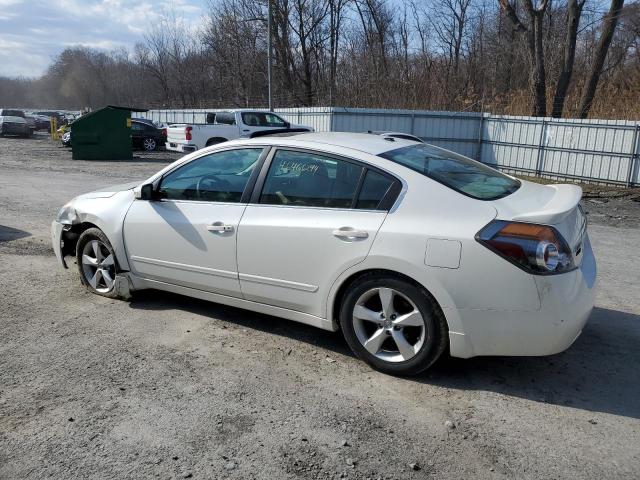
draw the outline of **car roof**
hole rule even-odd
[[[270,137],[266,136],[248,140],[244,140],[243,143],[255,143],[286,146],[314,148],[329,147],[337,147],[346,148],[374,155],[379,155],[385,152],[406,146],[415,145],[415,142],[402,139],[391,138],[365,133],[337,132],[313,132],[311,133],[302,133],[297,135],[286,137]]]

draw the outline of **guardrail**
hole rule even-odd
[[[397,131],[413,134],[428,142],[460,153],[506,171],[559,179],[567,179],[627,186],[640,185],[640,123],[627,121],[560,119],[512,116],[497,116],[486,113],[458,112],[438,112],[418,110],[394,110],[327,107],[275,109],[290,122],[311,125],[318,131],[340,131],[363,132],[371,130]],[[156,121],[168,123],[205,123],[206,113],[220,111],[215,109],[182,110],[151,110],[143,115]]]

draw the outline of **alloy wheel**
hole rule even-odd
[[[371,354],[384,361],[396,363],[410,360],[418,353],[424,344],[426,333],[426,325],[422,314],[414,303],[405,295],[395,289],[382,287],[369,290],[361,295],[354,306],[352,320],[355,333],[362,346]]]
[[[115,261],[112,254],[105,244],[98,240],[91,240],[85,244],[82,254],[82,268],[85,279],[90,286],[98,292],[105,293],[111,291],[114,285],[115,277]]]
[[[150,138],[146,138],[145,140],[144,138],[143,145],[144,149],[148,151],[155,150],[156,147],[156,143],[154,139]]]

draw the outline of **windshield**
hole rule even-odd
[[[490,167],[466,157],[425,144],[420,144],[396,149],[380,154],[380,156],[416,171],[438,182],[470,197],[482,200],[493,200],[504,197],[516,191],[520,187],[520,182]]]

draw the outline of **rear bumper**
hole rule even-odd
[[[556,354],[569,348],[580,334],[589,317],[594,305],[596,281],[596,262],[587,236],[584,243],[582,263],[578,269],[559,275],[534,277],[540,299],[541,306],[539,310],[526,312],[464,309],[453,309],[444,313],[458,316],[464,331],[450,335],[451,355],[464,358],[487,355],[510,356],[539,356]]]
[[[166,150],[179,152],[182,153],[190,153],[198,150],[197,146],[193,145],[185,144],[167,141],[165,145]]]

